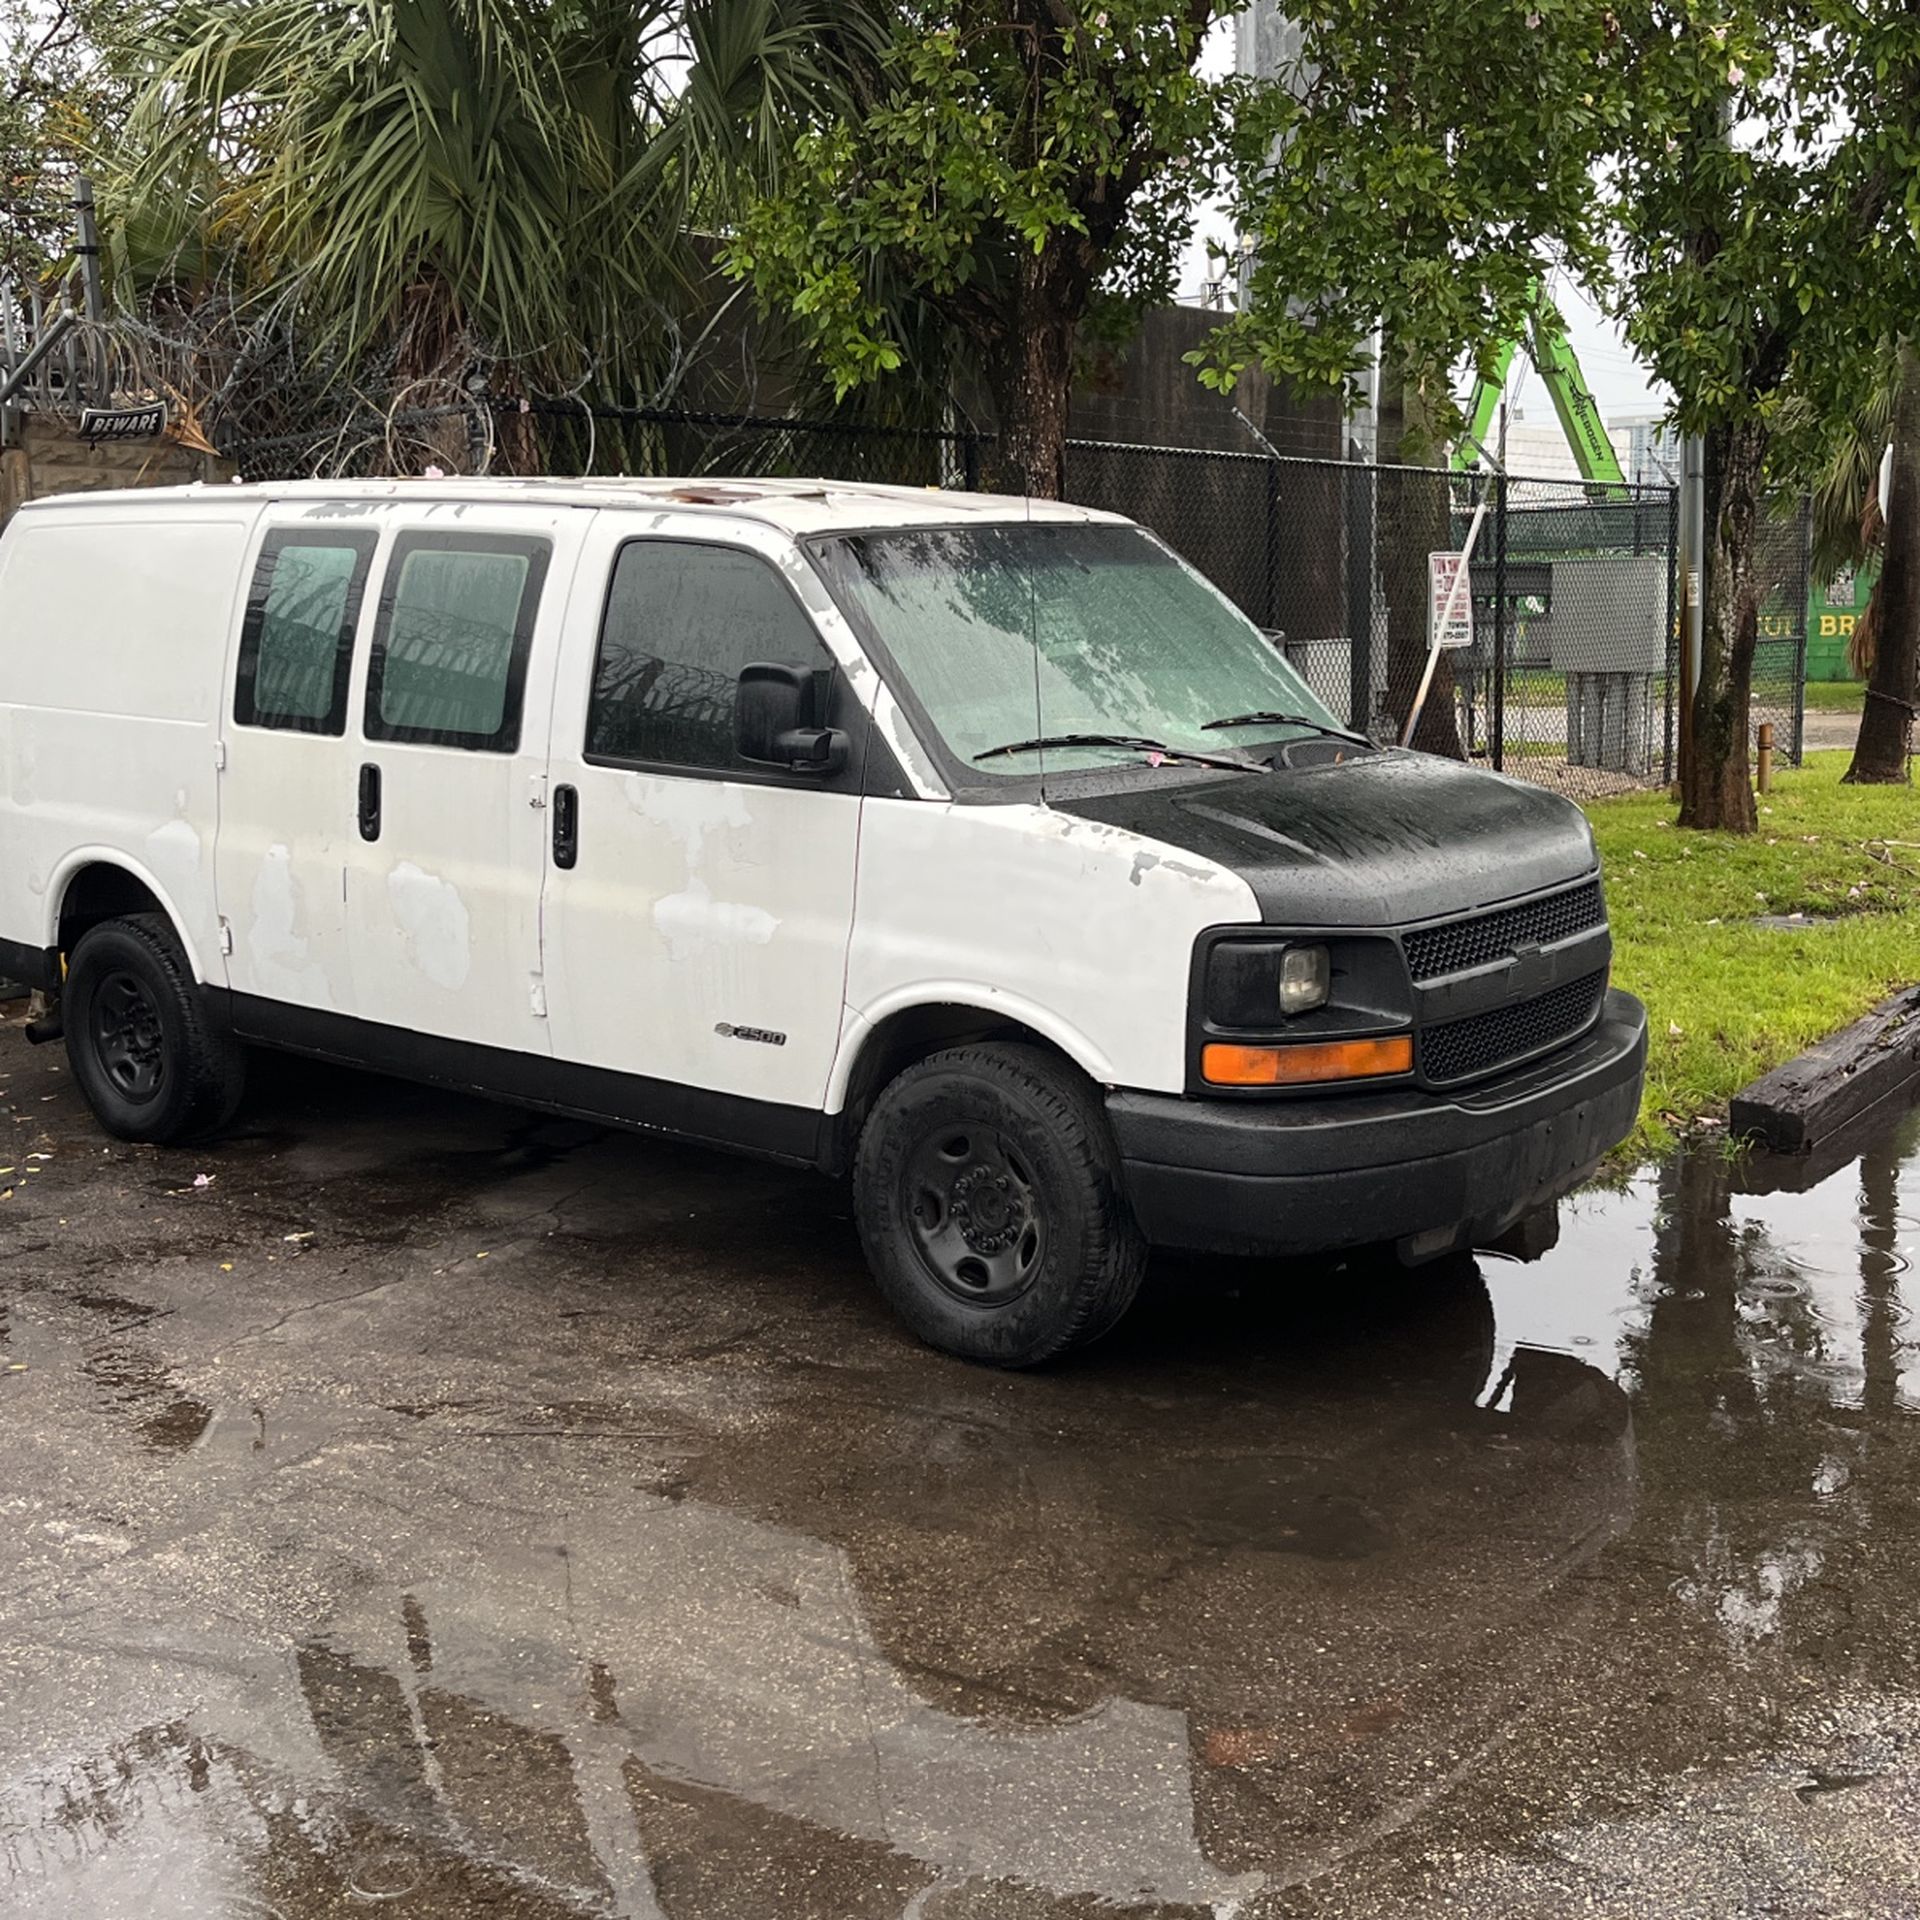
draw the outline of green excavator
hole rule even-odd
[[[1526,346],[1533,364],[1543,380],[1582,477],[1593,498],[1625,500],[1631,497],[1619,461],[1558,313],[1544,291],[1537,288]],[[1499,350],[1491,377],[1477,377],[1468,408],[1465,430],[1456,443],[1451,462],[1455,472],[1471,468],[1484,457],[1492,459],[1488,438],[1520,341],[1508,341]]]

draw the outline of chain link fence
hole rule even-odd
[[[1673,779],[1678,743],[1676,495],[1672,488],[1481,475],[1270,454],[1072,440],[1066,453],[1065,490],[1070,501],[1119,512],[1153,529],[1266,630],[1338,719],[1383,741],[1401,738],[1428,659],[1429,553],[1461,551],[1477,518],[1470,578],[1473,644],[1441,655],[1413,742],[1587,799]],[[403,407],[331,424],[325,433],[237,441],[223,448],[250,479],[383,474],[426,467],[567,475],[804,476],[927,487],[978,487],[991,464],[991,440],[983,434],[477,395],[464,406]],[[1808,527],[1804,508],[1768,519],[1763,566],[1768,589],[1753,673],[1753,724],[1773,723],[1777,763],[1798,764],[1802,743]]]

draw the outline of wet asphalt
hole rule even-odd
[[[1825,1165],[1735,1168],[1711,1149],[1572,1203],[1545,1257],[1459,1259],[1427,1269],[1160,1261],[1140,1309],[1101,1347],[1038,1376],[997,1376],[916,1348],[865,1280],[841,1190],[826,1182],[313,1066],[266,1061],[233,1140],[184,1153],[111,1144],[91,1124],[54,1049],[29,1050],[12,1020],[0,1030],[0,1750],[0,1912],[10,1920],[305,1920],[348,1915],[813,1920],[1092,1920],[1092,1916],[1920,1916],[1920,1369],[1908,1259],[1920,1225],[1920,1124],[1885,1119]]]

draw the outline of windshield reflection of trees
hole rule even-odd
[[[1293,671],[1226,604],[1142,533],[1125,527],[1009,525],[870,536],[845,543],[861,594],[917,693],[958,752],[968,753],[1018,737],[1076,731],[1138,733],[1219,751],[1236,736],[1206,734],[1204,724],[1231,712],[1277,708],[1320,716],[1320,704]]]

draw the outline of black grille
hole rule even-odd
[[[1596,880],[1565,892],[1405,934],[1404,944],[1413,980],[1420,982],[1461,972],[1506,957],[1522,944],[1550,945],[1605,923],[1601,886]]]
[[[1592,1022],[1604,990],[1607,975],[1601,970],[1535,997],[1427,1029],[1419,1037],[1420,1069],[1427,1080],[1440,1085],[1481,1075],[1577,1035]]]

